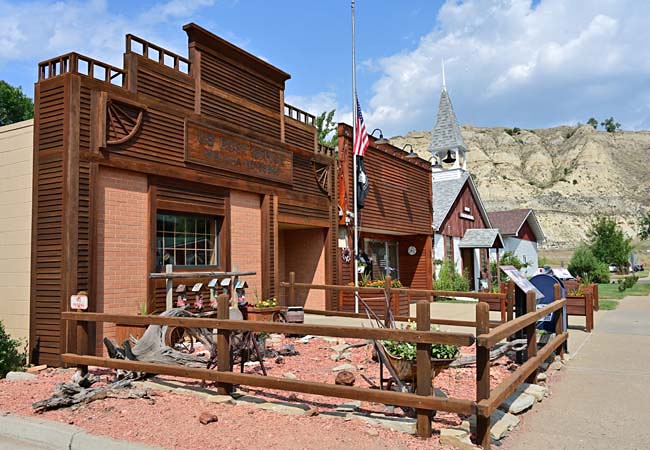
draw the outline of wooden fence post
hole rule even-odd
[[[231,372],[230,342],[230,330],[217,329],[217,370],[221,372]],[[217,319],[225,320],[229,319],[229,314],[230,300],[228,294],[220,294],[217,299]],[[233,390],[232,384],[226,383],[217,383],[217,390],[220,395],[225,395],[230,394]]]
[[[599,296],[598,285],[593,283],[590,286],[593,298],[593,310],[595,311],[599,311]]]
[[[490,397],[490,348],[477,344],[476,351],[477,356],[476,371],[476,399],[477,403]],[[485,450],[490,449],[490,416],[484,416],[477,410],[477,430],[476,434],[477,444],[481,446]],[[489,304],[480,301],[476,306],[476,336],[490,332],[489,315]]]
[[[563,321],[564,316],[563,312],[566,306],[562,309],[558,310],[555,314],[555,331],[557,337],[563,332]],[[562,295],[561,294],[561,288],[559,284],[554,284],[554,299],[560,299]],[[564,352],[565,344],[562,344],[559,348],[559,353],[561,358],[564,358]]]
[[[421,344],[416,344],[417,352],[417,366],[416,391],[417,395],[428,396],[432,396],[432,383],[431,344]],[[432,434],[432,411],[417,409],[417,433],[420,438],[429,438]],[[430,331],[430,302],[419,301],[416,305],[416,318],[418,331]]]
[[[392,298],[391,291],[392,285],[391,287],[392,281],[390,275],[386,275],[385,280],[385,288],[384,286],[385,293],[386,305],[384,319],[384,326],[388,328],[391,324],[390,319],[389,321],[390,313],[392,310]],[[428,327],[427,330],[428,332]]]
[[[515,285],[513,281],[509,281],[507,288],[506,306],[507,310],[506,313],[507,321],[513,320],[513,310],[515,302]]]
[[[529,360],[537,355],[537,343],[536,322],[534,322],[527,326],[525,330],[527,342],[527,360]],[[536,312],[536,295],[534,291],[529,291],[526,295],[526,313]],[[537,368],[529,376],[526,381],[529,383],[535,383],[537,375]]]
[[[289,285],[288,300],[288,306],[295,306],[295,272],[290,272],[289,275],[289,281],[290,287]]]
[[[174,295],[173,284],[173,278],[166,278],[166,310],[169,310],[173,308],[173,299]],[[165,266],[165,273],[170,274],[173,272],[173,267],[170,263]]]
[[[593,328],[594,317],[593,296],[591,292],[585,290],[584,294],[585,298],[585,309],[586,331],[591,332]]]

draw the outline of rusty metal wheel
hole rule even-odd
[[[273,312],[272,320],[273,322],[277,322],[286,323],[287,321],[286,313],[283,311],[279,311],[274,313]]]
[[[165,335],[165,345],[174,348],[180,347],[190,353],[194,352],[194,340],[192,336],[187,332],[186,328],[182,327],[168,327],[167,331]]]

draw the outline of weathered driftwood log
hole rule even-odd
[[[496,360],[510,351],[520,351],[526,348],[527,343],[525,339],[517,339],[512,341],[499,344],[493,349],[490,352],[490,361]],[[449,367],[457,368],[476,364],[476,354],[472,355],[464,356],[451,363]]]
[[[176,350],[166,345],[165,340],[169,327],[158,325],[149,325],[141,339],[135,340],[135,345],[131,348],[130,341],[125,341],[123,349],[117,347],[115,353],[118,358],[121,353],[128,359],[154,363],[181,365],[200,368],[207,367],[216,354],[216,348],[212,334],[212,330],[205,328],[188,328],[184,330],[186,334],[203,343],[210,352],[210,358],[201,357]],[[183,309],[175,308],[160,314],[166,317],[195,317],[195,315]]]
[[[79,384],[71,382],[64,382],[56,385],[52,396],[47,399],[33,403],[32,407],[36,413],[41,413],[45,411],[65,407],[90,403],[90,402],[107,398],[116,398],[129,399],[146,398],[151,402],[155,401],[149,395],[148,391],[143,389],[137,388],[132,385],[132,379],[124,378],[104,386],[94,387],[83,387]],[[99,379],[87,379],[89,384],[93,384]]]

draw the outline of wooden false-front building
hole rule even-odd
[[[404,286],[419,289],[432,289],[432,213],[431,170],[429,162],[419,158],[407,158],[408,152],[389,144],[377,145],[374,138],[370,137],[364,161],[369,188],[364,207],[359,210],[359,252],[371,264],[360,277],[367,281],[382,279],[388,274]],[[340,283],[347,284],[354,281],[353,240],[353,218],[354,204],[352,127],[339,123],[338,132],[339,164],[339,256],[338,260]],[[354,296],[340,294],[337,309],[343,311],[355,311]],[[400,298],[394,305],[394,314],[409,315],[409,300],[417,299]],[[368,303],[383,312],[384,299],[375,295]]]
[[[72,52],[40,64],[35,91],[33,216],[30,339],[32,362],[57,365],[70,331],[59,315],[69,308],[69,297],[79,291],[88,291],[91,311],[131,314],[161,311],[165,305],[164,282],[150,280],[148,276],[172,263],[176,271],[196,269],[254,271],[257,275],[247,278],[249,298],[283,297],[278,283],[294,270],[297,282],[332,283],[337,269],[337,202],[332,200],[337,181],[334,154],[318,146],[314,117],[284,103],[284,89],[288,74],[194,24],[184,26],[189,42],[189,57],[178,55],[131,35],[127,35],[123,69]],[[331,301],[320,291],[299,298],[313,308],[334,307]],[[98,326],[94,337],[113,336],[112,325]]]

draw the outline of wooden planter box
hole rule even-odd
[[[257,308],[249,306],[247,309],[247,320],[255,321],[270,322],[274,321],[274,315],[282,310],[280,306],[264,308]]]
[[[566,306],[567,312],[567,316],[585,316],[585,331],[590,332],[593,328],[593,313],[594,309],[593,304],[593,295],[588,291],[584,296],[566,296],[567,302]]]

